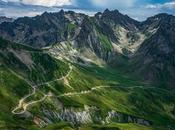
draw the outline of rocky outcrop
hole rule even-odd
[[[115,121],[113,122],[126,123],[135,123],[147,126],[150,126],[152,123],[149,121],[145,119],[130,115],[125,114],[118,112],[117,112],[113,110],[109,112],[108,111],[108,116],[106,118],[106,122],[109,123]]]
[[[47,118],[48,117],[53,119],[54,117],[54,121],[56,119],[58,121],[66,121],[71,123],[75,125],[80,124],[87,124],[92,123],[92,121],[91,116],[89,111],[81,111],[77,112],[71,109],[63,109],[65,110],[61,110],[58,114],[57,112],[52,112],[45,110],[43,111]],[[45,119],[48,123],[52,123],[51,122],[49,119],[45,118]]]
[[[45,123],[50,124],[61,121],[65,121],[70,123],[76,126],[79,125],[86,124],[90,124],[94,123],[99,124],[108,124],[113,122],[124,123],[135,123],[147,126],[149,126],[153,124],[149,121],[145,119],[130,115],[114,111],[115,110],[109,111],[110,112],[106,113],[106,117],[104,117],[100,114],[99,110],[95,107],[91,107],[85,106],[85,108],[81,110],[78,110],[71,108],[68,109],[68,108],[61,109],[59,112],[47,110],[48,109],[43,109],[44,117],[43,119]]]
[[[81,110],[81,112],[79,109],[79,111],[72,108],[70,109],[63,109],[58,112],[48,111],[50,110],[43,109],[43,112],[45,116],[45,120],[48,124],[49,123],[60,121],[65,121],[73,124],[74,125],[86,124],[93,123],[92,114],[93,112],[93,108],[86,107],[85,110]]]

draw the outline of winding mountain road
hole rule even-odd
[[[69,77],[70,73],[71,73],[73,68],[71,67],[73,66],[69,65],[69,69],[68,73],[64,76],[58,79],[57,79],[43,83],[37,85],[33,85],[27,80],[21,76],[20,76],[13,71],[11,69],[11,72],[20,78],[24,80],[31,86],[32,90],[32,92],[28,94],[21,99],[19,101],[18,106],[13,109],[12,112],[12,113],[17,115],[24,114],[30,106],[31,106],[38,103],[42,102],[49,97],[58,97],[56,98],[61,97],[59,98],[64,97],[69,97],[82,95],[90,93],[96,90],[98,90],[104,88],[116,88],[116,86],[100,86],[92,87],[91,89],[83,91],[77,92],[71,92],[63,94],[56,96],[52,94],[46,94],[48,95],[44,94],[44,96],[40,99],[35,101],[31,101],[27,103],[25,103],[25,100],[30,97],[34,95],[35,95],[36,91],[36,89],[40,86],[45,85],[49,85],[51,83],[58,81],[63,80]],[[135,86],[133,87],[125,87],[126,88],[143,88],[143,86]],[[145,89],[152,88],[154,87],[144,87]],[[120,88],[119,85],[118,88]],[[121,88],[125,88],[123,87],[121,87]]]
[[[31,85],[31,83],[25,79],[21,76],[20,76],[13,71],[11,69],[10,71],[18,77],[24,80],[30,85],[32,89],[32,93],[29,94],[25,96],[21,99],[19,101],[18,106],[13,109],[12,112],[14,114],[24,114],[26,111],[28,107],[29,106],[33,104],[35,104],[42,101],[46,98],[47,98],[48,95],[46,95],[41,99],[37,101],[32,101],[26,104],[27,103],[24,103],[26,99],[34,95],[35,95],[36,91],[36,87],[37,89],[38,87],[43,85],[47,85],[54,82],[58,81],[63,80],[66,78],[68,78],[73,69],[71,65],[69,65],[69,69],[70,69],[68,73],[64,76],[58,79],[57,79],[50,81],[40,84],[36,85]],[[19,112],[15,112],[21,109],[23,109],[23,111]]]
[[[81,95],[87,94],[92,92],[93,91],[104,88],[111,88],[115,86],[97,86],[95,87],[94,87],[89,90],[78,92],[73,92],[62,94],[58,96],[55,96],[51,94],[45,95],[44,96],[44,97],[39,100],[28,102],[30,103],[23,104],[24,100],[26,99],[25,97],[20,100],[19,103],[18,107],[17,107],[11,112],[14,114],[19,114],[17,115],[22,114],[24,114],[27,110],[27,108],[35,104],[42,102],[48,97],[67,97],[65,96],[69,97]],[[24,109],[20,112],[15,112],[20,109],[20,108]]]

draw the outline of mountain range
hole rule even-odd
[[[165,14],[160,14],[150,18],[143,22],[139,22],[131,18],[126,15],[121,14],[118,10],[110,11],[107,9],[102,13],[97,13],[94,17],[90,17],[84,14],[72,12],[73,11],[65,12],[62,10],[57,13],[48,13],[46,12],[40,16],[30,18],[28,17],[20,18],[10,23],[7,22],[0,25],[0,33],[3,38],[14,42],[23,43],[35,47],[40,48],[49,46],[64,42],[66,46],[68,41],[71,43],[73,48],[74,48],[80,52],[86,52],[87,50],[95,54],[99,58],[105,61],[110,65],[118,65],[122,66],[125,64],[128,68],[132,67],[133,74],[135,74],[139,76],[142,75],[142,80],[153,83],[157,84],[161,79],[162,83],[159,86],[171,88],[174,84],[173,82],[175,78],[174,73],[174,49],[173,45],[174,41],[174,29],[175,17],[171,15]]]
[[[175,16],[163,13],[153,16],[142,22],[133,19],[128,16],[121,13],[117,10],[111,11],[107,9],[103,12],[98,12],[93,16],[89,16],[85,14],[61,10],[60,12],[52,13],[45,12],[41,15],[33,17],[22,17],[15,20],[1,20],[0,25],[0,72],[1,77],[0,96],[0,128],[4,129],[31,130],[48,129],[50,130],[63,129],[98,130],[138,130],[142,129],[149,130],[166,130],[175,128],[175,99],[174,95],[175,91],[175,41]]]

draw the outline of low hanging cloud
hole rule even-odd
[[[71,5],[72,1],[70,0],[2,0],[5,2],[11,2],[20,3],[28,5],[35,5],[46,6],[50,7],[51,6],[58,6]]]

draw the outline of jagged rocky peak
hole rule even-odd
[[[173,18],[175,18],[175,16],[165,13],[162,13],[158,14],[152,17],[148,18],[148,20],[156,21],[157,20],[165,20]]]
[[[102,15],[102,13],[101,12],[97,12],[95,15],[95,18],[100,19]]]
[[[46,11],[40,16],[48,16],[49,14],[50,13]]]
[[[65,14],[64,10],[59,10],[61,11],[53,13],[49,12],[45,12],[40,16],[39,17],[52,20],[52,18],[55,18],[59,20],[65,19],[64,14],[65,16]]]
[[[60,11],[56,12],[52,13],[54,12],[48,12],[46,11],[40,15],[38,16],[43,16],[56,15],[64,15],[65,13],[65,11],[61,9]]]
[[[107,14],[105,15],[109,14],[118,15],[116,14],[121,14],[117,9],[113,10],[110,11],[108,8],[103,12],[103,14]]]
[[[142,46],[143,47],[148,47],[148,45],[150,46],[150,50],[152,48],[156,49],[156,52],[155,50],[149,51],[149,53],[153,53],[157,54],[160,53],[160,55],[167,54],[171,53],[169,52],[175,52],[169,50],[175,50],[174,45],[173,47],[174,43],[175,37],[174,39],[175,31],[175,17],[171,15],[165,14],[159,14],[155,16],[148,19],[146,22],[152,21],[149,27],[149,28],[154,25],[154,28],[156,24],[157,26],[157,30],[155,34],[151,36],[149,40],[145,41]],[[147,45],[146,43],[150,42]],[[174,56],[174,53],[173,54]]]
[[[139,26],[139,22],[133,19],[126,15],[124,15],[117,10],[111,10],[111,11],[108,9],[106,9],[102,14],[101,19],[102,21],[114,28],[116,25],[120,25],[124,27],[129,30],[136,30],[137,26]]]
[[[88,17],[84,14],[80,13],[76,13],[73,11],[69,11],[64,13],[66,14],[64,15],[70,22],[74,23],[79,26],[81,25],[85,17]]]
[[[63,9],[61,9],[59,13],[62,14],[64,14],[65,13]]]
[[[150,17],[145,21],[141,23],[141,27],[144,29],[147,28],[145,29],[150,28],[157,28],[161,26],[165,26],[165,24],[174,25],[175,21],[175,16],[167,14],[168,13],[163,13],[156,15],[152,17]]]
[[[119,21],[117,20],[122,20],[118,18],[120,18],[124,16],[124,15],[119,12],[118,10],[114,10],[110,11],[111,10],[107,9],[102,13],[102,17],[100,18],[105,19],[110,18],[107,20],[111,20],[117,22]]]

